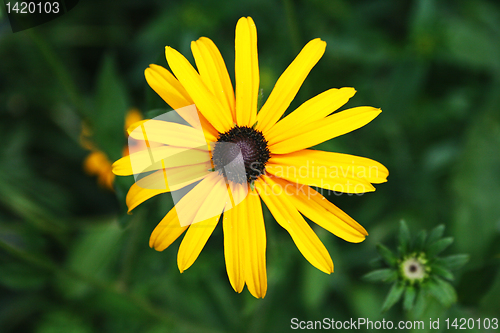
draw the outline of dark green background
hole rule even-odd
[[[445,236],[454,236],[455,242],[445,254],[470,253],[471,260],[456,276],[458,303],[447,310],[431,299],[423,319],[427,325],[429,318],[500,318],[500,280],[498,272],[500,251],[500,6],[497,1],[433,0],[229,1],[85,1],[55,21],[13,35],[4,12],[0,18],[0,332],[275,332],[290,331],[290,318],[305,320],[364,318],[394,320],[416,319],[397,305],[385,314],[379,311],[390,286],[370,284],[360,278],[371,270],[370,262],[376,257],[375,245],[380,242],[394,248],[399,221],[405,219],[413,232],[446,224]],[[358,92],[345,107],[368,105],[382,108],[382,114],[363,128],[319,146],[324,149],[374,158],[390,168],[389,182],[377,186],[377,191],[361,196],[332,196],[328,198],[366,227],[370,235],[362,244],[350,244],[320,229],[315,229],[333,257],[336,272],[329,276],[312,267],[300,254],[287,233],[266,212],[268,292],[264,300],[254,299],[245,289],[241,295],[232,290],[225,271],[222,232],[219,225],[195,264],[182,275],[177,271],[176,256],[179,240],[161,254],[147,247],[150,232],[172,205],[167,195],[151,199],[130,216],[124,213],[124,193],[132,179],[119,179],[116,195],[99,187],[95,179],[83,173],[82,163],[87,153],[78,143],[82,118],[93,126],[95,143],[115,160],[126,142],[123,132],[123,116],[132,105],[145,112],[167,106],[147,85],[142,72],[151,63],[165,65],[164,45],[170,45],[192,59],[188,43],[204,35],[212,39],[218,46],[234,79],[234,27],[240,16],[252,16],[257,24],[260,72],[264,98],[269,94],[275,81],[308,40],[319,37],[328,42],[326,53],[311,73],[290,109],[330,87],[353,86]]]

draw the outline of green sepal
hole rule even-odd
[[[426,230],[421,230],[416,237],[414,247],[414,251],[421,252],[424,248],[427,236],[427,234]]]
[[[382,312],[384,312],[390,309],[393,305],[399,301],[402,295],[405,288],[405,287],[404,283],[400,282],[395,282],[391,288],[386,298],[382,307]]]
[[[397,264],[398,258],[393,254],[391,250],[390,250],[385,246],[384,245],[379,243],[379,244],[375,245],[377,246],[377,250],[385,262],[390,266],[395,267]]]
[[[431,294],[442,304],[447,307],[450,306],[457,301],[457,295],[455,290],[453,286],[449,283],[439,278],[432,278],[427,284],[428,289]]]
[[[413,307],[415,302],[416,294],[417,296],[417,291],[415,287],[413,286],[408,286],[405,291],[405,293],[403,301],[403,306],[406,311],[410,311]]]
[[[412,313],[415,318],[420,318],[422,315],[426,307],[427,293],[427,289],[424,284],[424,287],[419,288],[419,290],[417,291],[414,303],[412,310]]]
[[[436,226],[430,233],[427,241],[427,245],[433,244],[434,243],[440,239],[443,235],[444,234],[445,226],[443,224]]]
[[[378,269],[385,266],[384,264],[384,260],[379,256],[377,256],[369,261],[369,266],[375,268],[373,269]]]
[[[452,244],[454,240],[453,237],[446,237],[448,238],[443,238],[429,245],[427,250],[426,253],[429,258],[431,258],[437,255],[443,251]]]
[[[431,273],[434,275],[438,275],[448,280],[454,280],[454,276],[451,272],[451,271],[446,268],[435,264],[431,266]]]
[[[470,258],[470,255],[466,254],[458,254],[456,255],[452,255],[441,258],[438,259],[438,262],[442,265],[451,270],[459,269],[460,268],[468,262]]]

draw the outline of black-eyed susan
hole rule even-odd
[[[310,71],[323,55],[327,43],[319,39],[310,41],[280,77],[262,108],[258,111],[259,76],[256,26],[250,17],[239,19],[236,27],[235,50],[235,91],[220,52],[210,39],[203,37],[191,43],[191,47],[198,70],[194,69],[187,59],[172,47],[166,47],[166,57],[173,74],[163,67],[152,65],[144,71],[148,84],[176,111],[195,106],[194,112],[178,112],[184,121],[161,121],[157,119],[143,122],[128,133],[134,138],[165,145],[134,153],[113,163],[113,172],[118,175],[143,174],[131,188],[127,196],[129,210],[157,194],[177,190],[188,185],[192,187],[156,227],[150,238],[150,246],[161,252],[187,230],[178,250],[178,266],[181,272],[190,267],[198,256],[223,214],[224,252],[229,281],[236,292],[241,292],[246,283],[251,294],[258,298],[265,296],[267,288],[266,265],[266,234],[261,202],[261,198],[280,225],[287,230],[300,251],[310,263],[325,273],[333,273],[333,263],[328,251],[302,216],[307,217],[322,227],[349,242],[362,242],[367,234],[364,228],[310,186],[348,193],[363,193],[375,190],[371,183],[384,183],[389,172],[383,165],[370,159],[344,154],[307,149],[313,146],[361,127],[375,118],[382,111],[372,107],[358,107],[331,114],[347,102],[356,92],[353,88],[331,89],[307,101],[286,117],[281,119]]]
[[[94,144],[92,140],[92,133],[88,126],[84,123],[82,126],[82,130],[80,136],[80,143],[84,149],[90,150],[90,154],[84,159],[83,166],[84,170],[88,175],[97,177],[97,181],[99,185],[112,191],[115,177],[112,171],[112,164],[107,155]],[[127,113],[125,120],[125,130],[133,124],[141,120],[142,116],[139,110],[132,108]],[[121,156],[126,156],[129,152],[128,147],[125,147]],[[139,141],[137,144],[141,144]]]

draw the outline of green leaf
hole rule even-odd
[[[436,226],[430,233],[427,241],[427,245],[433,244],[434,243],[440,239],[443,235],[444,234],[445,226],[443,224]]]
[[[466,20],[461,17],[451,15],[442,21],[442,29],[444,36],[445,46],[454,60],[461,62],[465,65],[474,68],[487,69],[493,67],[500,56],[499,50],[493,36],[487,28],[483,25],[478,24],[471,20]]]
[[[439,258],[439,263],[440,263],[448,268],[448,269],[453,270],[459,269],[469,261],[470,257],[468,254],[458,254],[456,255],[451,255],[443,258]]]
[[[384,312],[390,309],[393,305],[399,301],[402,295],[405,288],[404,287],[404,283],[400,282],[395,282],[397,283],[394,283],[386,298],[382,307],[382,312]]]
[[[401,219],[400,223],[399,238],[399,246],[400,254],[404,256],[408,252],[409,252],[411,244],[409,243],[411,242],[410,237],[410,233],[407,225],[405,221]]]
[[[67,310],[59,310],[45,313],[41,320],[38,321],[37,325],[36,333],[57,333],[61,332],[84,333],[88,333],[92,332],[90,324],[77,314],[70,312]]]
[[[377,244],[377,250],[384,260],[389,266],[396,266],[398,258],[392,253],[392,251],[382,244]]]
[[[457,295],[455,290],[453,286],[449,283],[439,278],[434,278],[429,280],[427,284],[430,293],[440,302],[445,306],[449,307],[450,306],[457,301]]]
[[[414,250],[419,252],[423,250],[424,249],[425,241],[426,243],[427,234],[426,230],[421,230],[418,234],[415,241]]]
[[[493,263],[481,267],[477,269],[465,272],[461,277],[457,289],[460,296],[460,303],[465,305],[472,306],[477,305],[481,300],[484,297],[493,289],[499,271],[498,264]]]
[[[94,112],[90,116],[90,123],[93,134],[92,139],[97,145],[99,149],[104,151],[107,155],[113,161],[121,157],[122,150],[126,143],[124,127],[126,113],[130,105],[128,101],[126,90],[124,85],[117,72],[114,59],[110,56],[105,56],[98,75]]]
[[[413,308],[417,292],[415,287],[413,286],[408,286],[405,291],[404,299],[403,302],[403,306],[406,311],[410,311]]]
[[[119,210],[118,225],[123,229],[127,227],[130,223],[132,215],[128,214],[128,208],[126,204],[126,196],[131,185],[131,179],[126,179],[134,177],[115,177],[114,187],[116,196],[118,200],[119,206]],[[140,207],[135,208],[140,210]]]
[[[427,256],[431,258],[437,255],[443,251],[452,244],[454,240],[453,237],[448,237],[439,240],[430,245],[429,246],[426,252]]]
[[[0,261],[0,285],[5,286],[14,290],[34,290],[42,288],[48,279],[46,272],[40,270],[36,267],[16,262],[6,262]]]
[[[500,154],[497,153],[500,146],[500,123],[497,110],[492,106],[500,104],[500,81],[494,84],[488,95],[488,107],[477,114],[468,129],[461,158],[457,160],[456,171],[453,182],[453,191],[456,197],[456,208],[452,218],[456,247],[460,252],[468,253],[474,258],[484,258],[490,255],[490,248],[498,238],[498,218],[500,214],[500,206],[497,201],[500,196],[500,183],[498,179],[498,170],[500,170]]]
[[[324,274],[318,270],[312,269],[306,269],[304,273],[304,277],[302,285],[303,287],[302,292],[302,296],[304,303],[309,308],[315,308],[318,304],[322,304],[328,292],[331,281],[328,275]]]
[[[81,275],[95,278],[107,276],[117,261],[119,254],[123,231],[118,226],[114,218],[94,225],[90,225],[79,238],[74,239],[71,250],[67,255],[66,268]],[[73,298],[79,298],[85,296],[91,289],[91,284],[81,279],[75,279],[69,276],[61,276],[58,285],[61,291],[66,297]]]
[[[396,280],[398,275],[397,271],[394,269],[387,268],[385,269],[380,269],[370,272],[363,276],[363,279],[367,281],[373,282],[384,281],[382,282],[392,281]]]

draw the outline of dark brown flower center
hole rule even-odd
[[[265,166],[270,157],[267,141],[261,132],[250,127],[244,126],[235,126],[230,130],[221,134],[214,146],[212,153],[212,158],[215,169],[222,175],[231,181],[242,184],[246,182],[250,183],[255,180],[264,173]]]

